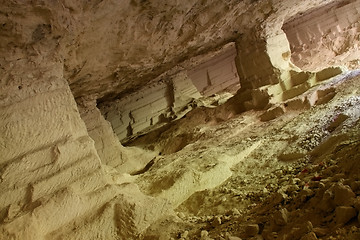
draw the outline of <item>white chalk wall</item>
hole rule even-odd
[[[240,83],[235,63],[235,58],[237,54],[235,46],[233,45],[224,51],[208,61],[205,62],[188,71],[188,75],[200,93],[205,96],[209,96],[216,93],[220,92],[226,89],[232,92],[236,92],[240,87]]]
[[[240,84],[235,63],[236,51],[235,46],[233,45],[209,60],[204,62],[188,71],[183,71],[159,82],[148,85],[136,92],[106,105],[101,106],[100,109],[106,120],[110,122],[115,133],[120,140],[132,135],[140,132],[158,123],[170,120],[176,116],[190,102],[203,96],[208,96],[226,90],[234,93],[240,88]]]
[[[147,128],[172,117],[185,106],[194,99],[202,97],[185,73],[183,72],[168,79],[144,87],[138,91],[132,94],[113,102],[107,106],[102,106],[101,110],[106,119],[110,122],[116,135],[121,140],[133,134],[135,134]]]

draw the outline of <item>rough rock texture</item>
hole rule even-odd
[[[135,147],[128,147],[126,148],[122,146],[119,140],[120,136],[116,136],[111,125],[104,117],[93,101],[89,101],[85,99],[78,102],[78,106],[81,116],[81,117],[85,124],[90,137],[94,140],[96,150],[103,164],[116,170],[117,174],[126,173],[133,173],[139,171],[154,158],[158,154]]]
[[[226,91],[234,93],[240,88],[240,81],[238,77],[237,69],[235,63],[235,57],[237,56],[237,52],[234,44],[229,44],[225,46],[221,53],[217,54],[207,61],[205,61],[188,71],[188,75],[200,93],[204,96],[209,96],[218,93],[222,91]]]
[[[258,120],[265,110],[247,111],[225,121],[218,120],[221,116],[222,112],[207,108],[201,109],[201,113],[193,111],[167,129],[162,129],[161,134],[145,136],[134,141],[134,145],[161,147],[165,139],[174,139],[186,133],[186,145],[176,152],[159,157],[152,167],[137,178],[140,188],[154,196],[163,196],[175,202],[185,194],[192,195],[175,209],[183,222],[167,220],[158,221],[144,233],[145,239],[167,239],[184,237],[186,239],[230,239],[234,237],[242,239],[358,239],[360,232],[357,218],[359,211],[359,168],[358,164],[360,143],[359,134],[360,114],[359,77],[352,74],[342,74],[323,83],[323,87],[330,86],[336,88],[337,94],[328,102],[305,109],[288,112],[272,121],[264,122]],[[202,190],[198,188],[209,172],[213,176],[205,182],[214,184]],[[258,232],[249,233],[249,225],[258,226]],[[235,162],[227,176],[224,168]],[[244,149],[253,150],[244,156]],[[150,140],[157,135],[157,142]]]
[[[356,73],[347,73],[336,77],[345,69],[328,65],[357,67],[359,1],[303,0],[157,1],[130,0],[50,1],[1,0],[0,20],[0,239],[154,239],[159,234],[152,229],[160,229],[161,234],[185,239],[196,235],[205,240],[216,234],[232,219],[222,214],[225,209],[237,216],[267,196],[272,200],[261,205],[253,220],[256,227],[248,235],[270,239],[280,236],[310,239],[331,234],[322,229],[321,222],[348,232],[343,236],[358,236],[349,226],[359,213],[359,168],[357,163],[359,127],[359,97]],[[187,217],[184,213],[177,219],[171,210],[175,209],[193,214],[206,213],[212,215],[201,221],[207,228],[197,232],[161,232],[168,226],[173,231],[178,231],[178,222]],[[334,60],[323,61],[323,67],[315,68],[309,63],[322,54]],[[233,85],[240,88],[234,96],[213,94]],[[300,159],[299,165],[273,170],[281,165]],[[242,234],[229,228],[229,233],[220,237],[236,238]],[[123,147],[118,140],[127,137],[132,147]],[[309,17],[317,21],[316,29],[309,29]],[[160,127],[146,135],[143,131],[152,126]],[[321,216],[311,223],[308,213]],[[208,200],[211,193],[222,197]],[[273,137],[273,129],[284,134]],[[303,214],[296,210],[300,206],[307,210]],[[297,170],[307,164],[310,169]],[[312,17],[323,12],[324,17]],[[308,163],[312,158],[320,163]],[[214,235],[208,227],[216,229]],[[324,5],[328,11],[320,10]]]
[[[283,28],[290,43],[291,49],[291,58],[294,64],[304,70],[313,71],[317,71],[329,66],[336,66],[341,65],[353,69],[359,68],[360,64],[358,58],[360,52],[359,45],[360,41],[359,34],[360,1],[335,1],[334,3],[324,7],[311,10],[304,13],[300,16],[295,16],[284,24]]]
[[[272,25],[277,24],[280,29],[283,21],[299,12],[317,6],[323,5],[332,1],[297,1],[293,0],[281,1],[211,1],[199,2],[194,0],[165,2],[161,1],[142,1],[132,0],[122,1],[100,0],[84,1],[59,1],[51,2],[38,0],[30,2],[18,1],[8,1],[2,0],[1,48],[10,50],[3,56],[12,55],[12,59],[19,59],[24,55],[42,56],[47,55],[64,64],[64,76],[69,82],[75,97],[92,95],[94,99],[104,100],[118,96],[122,96],[135,89],[192,56],[211,50],[237,38],[250,29],[256,29],[261,30],[260,23],[267,19]]]
[[[14,86],[10,85],[2,86],[1,116],[0,127],[1,159],[0,208],[1,216],[0,239],[51,239],[52,234],[69,225],[78,225],[86,219],[98,212],[109,202],[114,200],[117,205],[129,204],[134,207],[129,209],[126,217],[115,208],[113,212],[106,214],[106,218],[112,218],[116,214],[121,224],[115,224],[113,232],[117,232],[117,228],[131,227],[137,229],[130,234],[138,234],[154,220],[168,210],[167,202],[163,200],[156,200],[135,191],[135,184],[130,195],[124,191],[121,179],[110,179],[103,169],[100,159],[94,145],[94,141],[89,137],[85,124],[81,119],[74,99],[67,82],[62,76],[62,66],[58,64],[46,63],[52,67],[52,72],[29,63],[21,68],[14,67],[14,83],[21,81],[25,85]],[[135,209],[148,205],[150,201],[154,205],[149,213],[140,212]],[[30,78],[30,74],[36,74],[36,78],[32,82],[22,81],[23,77]],[[95,229],[92,233],[87,233],[88,238],[98,235]],[[122,194],[126,194],[127,198],[118,198]],[[122,233],[125,239],[128,233]],[[27,76],[21,71],[28,71]],[[137,219],[132,223],[131,218]],[[146,218],[141,217],[146,214]]]
[[[139,89],[136,93],[130,94],[110,104],[102,105],[101,110],[107,120],[111,123],[114,130],[119,139],[123,139],[155,125],[159,123],[166,123],[178,117],[178,115],[182,116],[191,109],[186,109],[187,104],[200,97],[202,97],[185,72],[181,72],[171,77],[166,77],[151,85],[147,85]]]
[[[86,125],[89,136],[94,140],[96,150],[103,164],[116,168],[118,171],[122,171],[122,166],[126,160],[128,160],[128,156],[126,156],[124,147],[120,143],[118,139],[115,135],[111,127],[110,123],[106,121],[97,108],[95,102],[90,102],[90,105],[87,101],[87,106],[79,106],[80,115],[82,119]]]

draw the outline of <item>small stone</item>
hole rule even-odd
[[[280,203],[286,199],[285,194],[277,192],[277,194],[276,192],[273,196],[273,200],[272,204],[275,205],[279,204]]]
[[[230,236],[226,239],[231,240],[243,240],[241,238],[233,236]]]
[[[220,226],[222,223],[221,219],[218,215],[217,217],[215,217],[213,221],[211,223],[212,226],[215,227]]]
[[[322,199],[319,204],[318,206],[322,211],[327,212],[332,212],[335,207],[333,201],[334,196],[333,192],[329,189],[324,192]]]
[[[278,235],[278,234],[277,232],[265,231],[265,232],[263,231],[261,235],[263,238],[263,239],[268,240],[273,239],[277,239]]]
[[[276,224],[281,226],[286,225],[288,221],[288,217],[289,213],[287,210],[288,209],[283,208],[285,209],[282,209],[278,211],[274,214],[274,220]]]
[[[299,225],[298,226],[293,228],[291,232],[293,237],[296,237],[303,236],[313,231],[313,226],[310,220]]]
[[[237,208],[233,208],[232,211],[232,215],[240,215],[241,214],[239,210]]]
[[[356,196],[349,186],[348,186],[340,183],[335,185],[333,190],[334,192],[334,203],[338,206],[349,206],[353,204],[355,196]]]
[[[299,195],[301,202],[304,202],[314,195],[314,191],[313,190],[308,188],[309,189],[304,189],[300,191]]]
[[[188,236],[189,232],[188,231],[184,231],[181,235],[181,239],[182,238],[186,239]]]
[[[186,217],[184,213],[180,212],[177,214],[179,218],[184,219]]]
[[[334,182],[339,182],[345,178],[347,176],[343,173],[339,173],[337,174],[336,174],[331,177],[331,181]]]
[[[341,225],[345,224],[350,221],[350,220],[356,216],[357,212],[355,208],[348,206],[340,206],[335,209],[335,211],[336,223]]]
[[[10,219],[14,218],[21,210],[21,207],[17,204],[12,204],[8,207],[7,212],[7,218]]]
[[[205,230],[202,230],[201,233],[201,240],[205,240],[209,238],[208,237],[209,233]]]
[[[319,186],[317,186],[321,189],[322,189],[326,186],[325,185],[323,182],[319,182]]]
[[[311,232],[303,236],[300,240],[317,240],[318,239],[315,233],[313,232]]]
[[[354,193],[355,192],[356,192],[360,190],[360,181],[353,181],[355,182],[351,182],[350,185],[350,186]]]
[[[299,184],[300,181],[301,183],[301,179],[299,178],[294,178],[290,180],[290,183],[295,184]]]
[[[312,230],[313,232],[313,225],[311,221],[308,221],[302,224],[302,230],[303,228],[306,232],[307,233],[311,232]]]
[[[322,228],[317,227],[319,228],[314,228],[313,231],[316,235],[318,237],[322,237],[327,235],[328,231],[328,229]]]
[[[256,236],[259,232],[259,228],[258,224],[250,224],[246,226],[245,227],[245,232],[246,238],[251,237],[252,237]]]
[[[226,236],[226,240],[243,240],[241,238],[233,236],[229,233],[228,232],[224,235]]]
[[[226,238],[224,239],[229,240],[243,240],[241,238],[234,236],[230,235],[232,234],[226,233]]]
[[[293,193],[299,190],[299,187],[296,185],[289,185],[288,187],[287,185],[286,192],[289,193]]]

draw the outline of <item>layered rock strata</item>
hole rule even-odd
[[[140,233],[154,220],[168,210],[166,201],[154,199],[143,195],[140,191],[136,191],[136,185],[129,183],[122,185],[121,177],[117,179],[110,179],[104,169],[96,149],[81,118],[76,104],[67,82],[62,76],[62,64],[48,62],[46,66],[36,65],[32,62],[23,60],[21,64],[22,68],[15,64],[11,73],[14,81],[2,87],[0,132],[1,176],[0,188],[2,193],[0,199],[0,210],[1,216],[0,239],[53,239],[53,236],[64,231],[70,226],[83,225],[86,219],[112,219],[115,215],[119,222],[113,222],[108,232],[102,232],[95,230],[91,233],[87,233],[87,237],[94,237],[99,234],[108,239],[117,239],[119,228],[131,229],[131,233],[124,231],[120,233],[122,238],[128,238]],[[102,211],[108,203],[113,203],[111,210],[107,212]],[[104,156],[98,146],[99,153],[111,164],[109,155]],[[66,239],[76,239],[77,232],[73,233]],[[151,211],[146,212],[143,206],[148,206],[151,202]],[[122,210],[123,204],[133,206]],[[146,219],[138,216],[139,216],[149,215]],[[102,224],[94,224],[99,228]],[[131,186],[131,191],[125,190]],[[48,71],[50,66],[53,71]],[[93,136],[95,131],[90,131]]]

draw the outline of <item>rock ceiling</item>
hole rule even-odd
[[[63,64],[63,75],[69,83],[75,98],[84,97],[104,101],[115,98],[136,90],[140,86],[154,79],[161,74],[175,67],[182,68],[187,67],[184,60],[218,48],[250,31],[258,31],[262,28],[276,26],[274,29],[281,27],[284,21],[298,13],[334,1],[311,1],[281,0],[267,1],[245,0],[209,1],[205,0],[165,1],[130,0],[125,1],[105,0],[78,1],[72,0],[55,1],[39,0],[32,1],[14,0],[8,1],[2,0],[0,15],[0,27],[1,65],[2,69],[9,69],[18,61],[26,59],[38,66],[44,66],[51,61]],[[2,73],[2,84],[11,81],[11,74]]]

